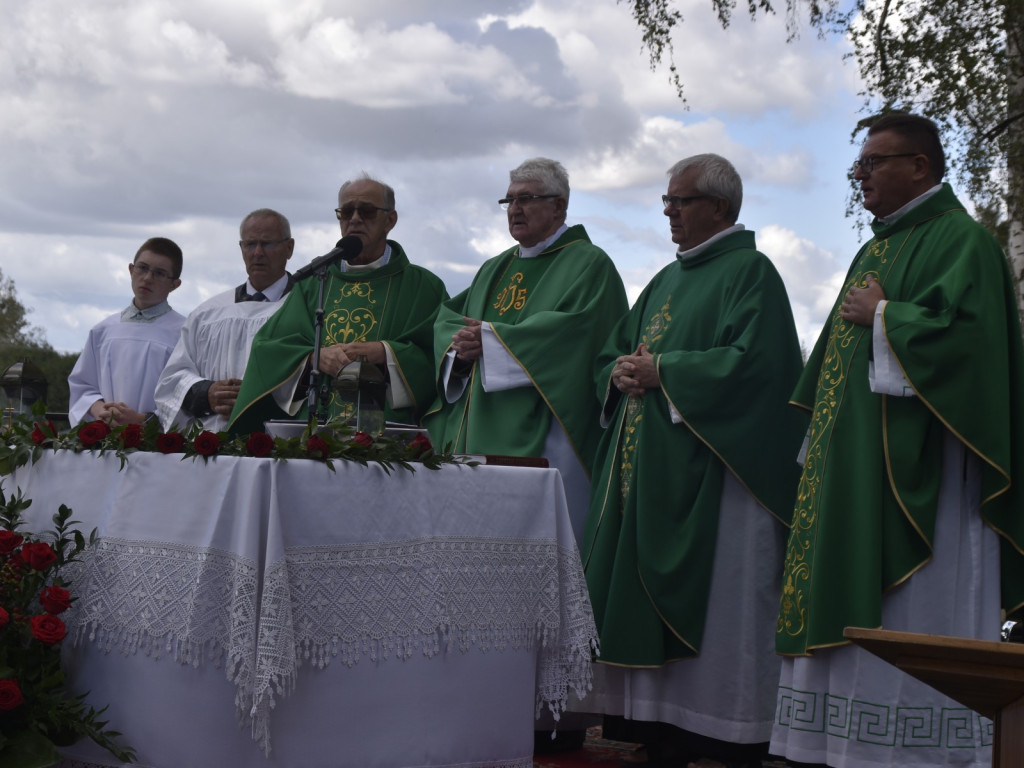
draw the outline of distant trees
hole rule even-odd
[[[38,343],[42,333],[36,328],[29,327],[27,317],[27,310],[18,299],[13,279],[4,276],[0,269],[0,345],[5,346],[13,344],[20,344],[33,342]]]
[[[29,324],[27,310],[18,298],[14,281],[0,272],[0,372],[19,360],[29,360],[42,370],[48,381],[47,407],[50,412],[67,412],[69,397],[67,378],[77,359],[76,353],[63,354],[53,349],[45,339],[42,329]]]

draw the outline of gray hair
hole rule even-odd
[[[678,162],[666,172],[671,179],[691,169],[697,169],[699,174],[696,180],[697,191],[701,194],[726,200],[728,204],[727,217],[730,223],[735,223],[738,218],[742,203],[742,180],[733,165],[722,156],[711,153],[705,153],[686,158]]]
[[[568,202],[570,191],[568,174],[562,164],[557,161],[541,157],[527,159],[517,167],[509,172],[510,182],[517,182],[536,181],[541,183],[544,194],[556,194],[562,197]]]
[[[371,176],[364,171],[356,178],[345,181],[338,190],[339,200],[341,195],[348,186],[357,181],[370,181],[379,185],[384,189],[385,207],[395,211],[396,207],[395,193],[393,188],[387,184]]]
[[[283,214],[268,208],[261,208],[251,212],[244,217],[240,225],[240,237],[244,236],[242,233],[246,224],[251,220],[257,218],[272,217],[277,220],[283,238],[290,239],[291,235],[290,224],[287,218]]]

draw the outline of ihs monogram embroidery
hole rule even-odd
[[[511,276],[507,286],[501,289],[492,307],[498,310],[500,316],[511,310],[520,311],[525,305],[527,298],[527,288],[523,287],[519,287],[525,278],[521,272],[517,272]]]

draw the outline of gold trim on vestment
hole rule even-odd
[[[258,402],[260,402],[264,397],[269,396],[280,387],[282,383],[293,377],[299,377],[307,362],[311,360],[308,354],[301,359],[296,370],[291,374],[276,385],[268,389],[256,397],[251,399],[249,403],[241,410],[237,416],[229,421],[226,427],[227,431],[231,429],[233,424]],[[297,379],[296,388],[300,383]],[[283,409],[286,414],[287,410]]]
[[[481,320],[488,323],[494,336],[511,357],[521,368],[566,436],[581,467],[588,481],[591,479],[591,469],[583,458],[573,436],[567,428],[544,391],[536,381],[528,368],[512,351],[508,344],[504,341],[492,322]],[[516,307],[516,319],[525,308],[530,296],[528,287],[524,292],[520,306]],[[502,279],[507,274],[512,265],[519,257],[521,250],[517,248],[502,275]],[[538,258],[554,251],[560,250],[570,244],[566,243],[551,251],[547,250],[533,258]],[[496,298],[493,293],[498,290],[499,280],[494,283],[490,289],[492,299]],[[514,322],[510,327],[515,327]]]
[[[529,369],[521,362],[495,328],[493,323],[489,323],[495,337],[508,353],[522,369],[544,402],[546,406],[567,437],[575,455],[589,482],[591,476],[591,469],[583,459],[574,439],[543,390],[531,374]]]
[[[588,551],[586,559],[583,563],[583,568],[585,572],[589,564],[590,559],[593,554],[593,542],[596,540],[602,524],[603,524],[613,479],[617,476],[619,460],[616,455],[615,463],[609,472],[598,519],[594,530],[594,534],[590,542],[584,542],[585,547]],[[616,425],[616,435],[612,445],[618,446],[622,428],[623,421],[625,417],[625,410]],[[624,513],[624,506],[620,506],[620,521],[617,521],[621,527],[621,519]]]

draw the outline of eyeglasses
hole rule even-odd
[[[292,238],[287,238],[273,241],[263,240],[242,240],[238,242],[243,251],[250,252],[254,252],[261,246],[264,251],[286,242]]]
[[[712,199],[712,195],[703,195],[685,196],[674,196],[664,195],[661,197],[664,207],[675,210],[679,210],[698,200],[705,199]]]
[[[548,199],[560,197],[560,194],[522,194],[524,195],[510,196],[502,199],[498,201],[499,206],[506,211],[513,203],[517,203],[524,208],[527,204],[537,200]]]
[[[856,173],[859,171],[868,174],[872,173],[875,169],[879,161],[891,158],[906,157],[914,157],[922,153],[899,153],[893,154],[871,155],[867,157],[854,160],[852,166],[852,172]]]
[[[151,274],[154,279],[171,281],[175,279],[174,276],[161,269],[149,267],[146,263],[132,263],[130,266],[132,273],[141,279]]]
[[[347,221],[351,219],[357,211],[362,221],[371,221],[375,219],[378,212],[389,212],[393,209],[380,207],[369,203],[361,203],[357,205],[353,203],[347,203],[335,209],[337,219],[341,221]]]

